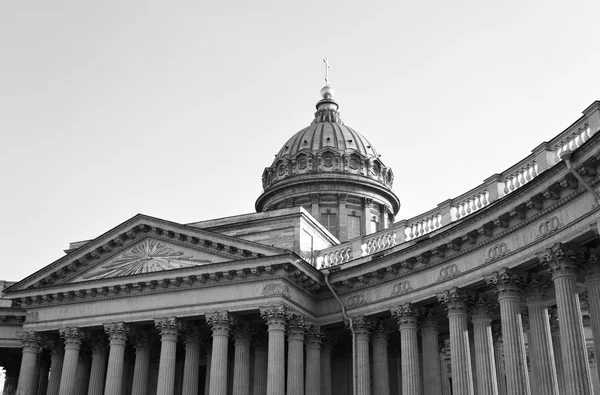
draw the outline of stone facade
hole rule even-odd
[[[320,196],[316,212],[297,195],[286,207],[264,210],[263,202],[278,200],[279,186],[306,180],[290,169],[304,166],[295,161],[279,182],[266,182],[257,213],[184,225],[138,214],[95,239],[71,245],[65,256],[16,283],[4,283],[0,307],[0,364],[6,371],[4,394],[134,394],[138,395],[345,394],[405,395],[438,394],[598,394],[600,374],[596,356],[600,349],[600,300],[598,296],[600,198],[594,189],[600,181],[600,102],[594,102],[574,124],[503,173],[489,178],[480,186],[413,219],[387,223],[379,231],[340,242],[314,214],[321,213]],[[332,184],[333,207],[351,207],[364,191],[380,190],[378,204],[394,197],[389,181],[344,171],[344,161],[333,154],[334,174],[355,191],[363,191],[354,196]],[[341,122],[332,98],[325,96],[318,106],[315,124]],[[394,214],[400,206],[389,200],[388,214]],[[372,151],[356,149],[358,158]],[[285,148],[276,161],[285,159]]]

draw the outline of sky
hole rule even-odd
[[[368,1],[199,1],[0,1],[0,236],[2,279],[17,281],[62,257],[70,242],[94,238],[139,213],[184,223],[254,212],[254,202],[261,192],[261,173],[288,138],[311,123],[324,79],[324,56],[331,65],[329,77],[345,124],[365,135],[395,174],[394,190],[403,204],[396,220],[412,217],[481,184],[485,178],[505,170],[576,121],[587,106],[600,98],[600,49],[597,38],[600,1]]]

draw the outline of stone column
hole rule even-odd
[[[308,395],[321,395],[321,383],[323,379],[321,367],[321,344],[322,334],[319,327],[311,326],[308,332],[306,343],[306,371],[305,394]]]
[[[134,370],[132,384],[132,395],[146,395],[148,386],[150,361],[152,342],[148,333],[138,329],[133,335],[134,346],[135,348],[135,355]]]
[[[237,326],[235,333],[234,375],[233,380],[233,395],[248,395],[250,392],[250,356],[251,334],[251,330],[247,324],[242,324]]]
[[[209,394],[214,395],[227,395],[228,371],[228,353],[229,333],[231,328],[232,320],[228,312],[214,312],[206,315],[206,320],[212,330],[212,350],[211,357],[210,380]]]
[[[295,316],[290,321],[288,325],[288,342],[287,385],[287,395],[304,395],[304,333],[306,329],[306,323],[304,317],[300,316]]]
[[[392,315],[397,318],[399,326],[401,345],[402,392],[403,395],[421,395],[421,384],[420,365],[417,335],[419,312],[411,303],[405,303],[392,311]]]
[[[587,348],[588,356],[591,374],[591,378],[593,391],[593,394],[600,394],[600,376],[596,368],[597,366],[597,362],[595,354],[595,348]]]
[[[588,306],[590,313],[590,318],[592,329],[592,336],[594,340],[594,355],[600,355],[600,249],[590,249],[588,258],[584,261],[583,266],[585,277],[585,284],[588,295]],[[592,377],[600,377],[600,364],[595,363],[596,372],[591,372]],[[596,391],[600,394],[600,387]]]
[[[437,295],[438,301],[446,306],[449,321],[450,337],[451,362],[452,378],[452,388],[453,394],[469,395],[473,395],[474,391],[471,362],[467,322],[468,309],[467,308],[467,295],[456,287]]]
[[[331,358],[331,340],[329,336],[323,333],[321,340],[321,359],[320,363],[321,373],[321,395],[332,395]]]
[[[155,319],[155,328],[159,331],[161,338],[161,345],[156,395],[173,395],[175,382],[176,354],[177,338],[182,325],[176,317],[167,317],[165,318]]]
[[[576,278],[579,270],[578,266],[582,261],[583,253],[582,249],[576,246],[558,243],[539,255],[541,262],[548,268],[554,282],[558,314],[561,334],[560,339],[563,360],[565,395],[586,395],[592,393],[590,370],[588,365],[579,298],[577,292]]]
[[[38,372],[37,395],[45,395],[47,391],[48,382],[49,378],[49,364],[47,360],[40,355],[40,358]]]
[[[255,341],[254,356],[253,388],[253,395],[266,395],[267,381],[267,376],[268,360],[267,349],[262,339],[258,339]]]
[[[185,354],[183,374],[182,395],[198,395],[199,386],[198,377],[200,362],[200,356],[201,340],[199,331],[196,326],[186,325],[183,330],[185,341]]]
[[[23,332],[18,335],[22,345],[22,357],[16,395],[25,395],[34,394],[36,387],[38,374],[39,358],[42,348],[42,341],[41,336],[36,332],[31,331],[27,332]]]
[[[372,322],[363,316],[353,317],[353,323],[356,341],[356,383],[357,391],[356,395],[369,395],[371,390],[370,379],[369,346],[370,332],[373,326]]]
[[[338,201],[338,235],[339,235],[338,239],[342,242],[348,241],[348,215],[346,206],[347,200],[347,194],[341,194],[341,193],[337,195]]]
[[[559,392],[559,394],[565,394],[564,385],[564,375],[563,362],[561,350],[560,345],[560,329],[558,321],[558,313],[556,307],[548,309],[549,316],[552,346],[555,362]]]
[[[495,308],[495,304],[485,298],[485,296],[480,294],[477,298],[471,305],[474,340],[475,364],[477,379],[477,393],[481,394],[498,395],[498,386],[491,327],[491,312]]]
[[[72,395],[75,387],[75,382],[78,362],[81,345],[84,336],[81,330],[75,327],[67,327],[59,330],[60,334],[64,341],[65,345],[65,349],[62,372],[60,381],[59,392],[60,395]]]
[[[129,329],[124,322],[115,322],[115,323],[104,324],[104,329],[109,338],[109,354],[104,391],[105,395],[121,394],[123,383],[124,364],[125,348]]]
[[[547,302],[546,297],[546,289],[552,284],[549,280],[543,277],[533,274],[529,276],[525,289],[529,320],[529,347],[532,382],[536,384],[531,387],[533,395],[557,395],[559,391],[551,337]]]
[[[64,353],[64,349],[60,341],[56,340],[53,340],[49,343],[49,347],[51,351],[51,356],[50,375],[46,395],[59,395],[60,378],[62,373]]]
[[[103,336],[98,336],[90,339],[90,344],[92,355],[91,368],[89,381],[87,391],[87,395],[102,395],[104,391],[105,378],[107,361],[106,342]]]
[[[506,268],[503,268],[498,271],[492,273],[486,277],[486,281],[496,292],[500,306],[503,342],[507,387],[508,394],[514,395],[530,395],[530,391],[529,378],[527,366],[520,305],[521,301],[520,293],[524,285],[521,278],[512,271]]]
[[[77,395],[86,395],[87,393],[89,383],[91,368],[91,358],[90,351],[86,346],[80,351],[79,358],[76,376],[76,381],[74,393]]]
[[[373,383],[374,395],[390,395],[388,359],[388,330],[380,324],[375,330],[373,334],[372,346],[373,354]]]
[[[446,360],[446,354],[444,351],[440,351],[439,356],[440,372],[441,370],[442,376],[442,395],[451,395],[451,391],[450,382],[448,379],[448,375],[447,372],[448,366]]]
[[[206,348],[206,364],[205,381],[205,385],[204,394],[209,394],[210,386],[210,372],[212,363],[211,358],[212,360],[212,345],[208,344]]]
[[[280,395],[285,393],[285,328],[287,312],[285,307],[281,305],[261,308],[261,317],[267,321],[269,338],[268,341],[268,357],[267,380],[267,395]]]
[[[497,376],[498,390],[499,395],[508,395],[507,391],[505,370],[504,363],[504,357],[502,337],[501,332],[501,328],[500,324],[494,324],[492,327],[492,331],[494,350],[495,363]]]
[[[439,353],[440,346],[439,344],[438,321],[437,317],[430,308],[427,315],[424,319],[421,326],[423,355],[423,394],[442,395],[442,379],[440,366]]]
[[[371,209],[372,199],[370,198],[363,198],[363,202],[362,223],[361,236],[365,236],[371,233],[370,229],[371,225],[371,212],[370,207]]]
[[[319,202],[320,198],[319,194],[310,194],[311,206],[311,215],[316,219],[319,221],[320,219],[319,206]]]

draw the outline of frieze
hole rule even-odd
[[[489,249],[488,250],[486,255],[487,255],[485,262],[491,262],[499,259],[503,257],[512,251],[507,247],[506,243],[502,242],[495,245]]]
[[[392,291],[391,296],[402,295],[412,291],[413,288],[411,286],[409,281],[408,280],[404,280],[404,281],[397,282],[394,286]]]
[[[563,225],[557,216],[550,217],[551,218],[541,222],[538,226],[538,234],[536,240],[547,237],[554,233],[558,231],[561,226]]]
[[[290,297],[290,291],[288,286],[275,283],[271,283],[265,285],[261,294],[261,296],[279,296]]]
[[[440,273],[438,278],[438,282],[447,280],[455,277],[461,274],[461,272],[456,264],[451,264],[444,267],[440,270]]]
[[[39,313],[36,311],[28,311],[26,314],[25,319],[25,323],[31,323],[38,322],[39,320]]]
[[[355,308],[364,305],[366,302],[365,298],[362,293],[348,298],[347,303],[347,308]]]

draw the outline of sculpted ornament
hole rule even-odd
[[[436,295],[439,303],[444,305],[449,315],[454,314],[467,314],[468,308],[468,298],[467,294],[463,291],[456,287],[450,289]]]
[[[159,318],[154,320],[156,329],[159,331],[160,335],[164,338],[167,336],[176,338],[181,329],[181,324],[176,317],[167,317],[163,318]]]
[[[66,347],[69,345],[73,345],[79,347],[85,337],[83,333],[80,328],[74,327],[68,327],[59,329],[59,333],[61,337],[64,341]]]
[[[522,290],[524,286],[524,282],[521,276],[512,270],[504,267],[485,276],[485,280],[490,287],[494,289],[499,298],[508,297],[520,297]]]
[[[205,317],[207,322],[211,328],[214,334],[219,334],[228,335],[231,328],[234,323],[233,319],[230,315],[228,311],[224,311],[218,312],[207,313]]]
[[[25,319],[25,323],[29,323],[38,322],[39,320],[39,313],[36,311],[28,311],[26,314]]]
[[[363,315],[359,316],[352,319],[352,324],[354,328],[356,334],[359,335],[368,336],[371,330],[373,329],[374,325],[372,321],[368,319]]]
[[[562,276],[575,276],[579,271],[579,264],[583,261],[585,249],[574,244],[570,244],[556,243],[555,245],[538,254],[537,254],[540,261],[547,268],[554,278]]]
[[[536,239],[539,239],[547,237],[559,230],[559,228],[563,225],[560,221],[557,216],[554,216],[549,219],[543,221],[539,224],[538,229],[538,234]]]
[[[288,286],[275,283],[271,283],[265,285],[261,294],[261,296],[274,296],[272,295],[279,296],[290,297],[290,291]]]
[[[37,352],[37,353],[41,352],[42,348],[42,339],[39,333],[32,331],[26,332],[21,332],[17,334],[18,337],[24,349],[28,349],[28,350]]]
[[[495,245],[488,250],[487,257],[486,256],[485,262],[491,262],[499,259],[503,257],[509,253],[510,251],[507,246],[506,243],[502,242]]]
[[[104,324],[104,328],[105,332],[108,336],[111,342],[116,341],[120,341],[125,342],[130,334],[130,330],[128,326],[123,322],[116,322],[112,323]]]
[[[395,309],[391,311],[393,317],[397,319],[400,329],[416,329],[418,324],[419,317],[421,316],[421,312],[411,303],[404,303]]]
[[[438,281],[442,281],[450,279],[456,277],[461,274],[461,272],[458,268],[456,264],[451,264],[441,268],[439,276]]]
[[[347,303],[347,307],[349,308],[353,308],[361,306],[366,303],[366,301],[363,295],[364,294],[359,294],[348,298]]]
[[[266,321],[270,329],[273,328],[284,330],[285,328],[286,321],[290,312],[284,305],[271,305],[273,306],[262,307],[260,310],[261,317]]]
[[[402,295],[411,291],[413,289],[412,288],[409,281],[408,280],[404,280],[399,282],[395,284],[392,291],[391,296]]]
[[[205,259],[195,259],[190,256],[183,256],[183,252],[178,252],[171,248],[159,242],[151,240],[146,240],[135,246],[129,251],[123,254],[117,259],[102,266],[100,270],[83,276],[86,279],[97,279],[126,276],[137,274],[160,271],[197,266],[200,264],[207,264],[213,262]]]

